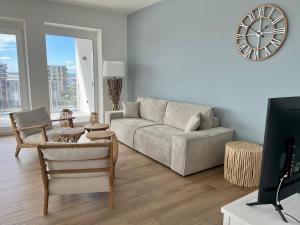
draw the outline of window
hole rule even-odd
[[[23,57],[20,55],[22,51],[21,33],[15,30],[11,30],[3,29],[4,33],[0,28],[0,132],[5,132],[6,128],[10,127],[10,123],[8,115],[9,112],[13,112],[20,111],[24,108],[26,108],[25,104],[27,103],[27,99],[24,99],[26,91],[26,83],[24,80],[25,77],[23,65],[24,65]],[[22,61],[20,64],[20,60]]]
[[[86,116],[94,110],[94,81],[93,58],[93,40],[76,38],[68,36],[50,35],[49,33],[46,37],[47,60],[48,64],[48,80],[50,100],[50,109],[53,117],[59,117],[58,116],[62,109],[67,108],[71,109],[77,117],[80,116]]]

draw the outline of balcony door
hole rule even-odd
[[[10,127],[9,115],[8,117],[9,112],[15,112],[27,109],[29,108],[28,90],[27,85],[26,73],[24,47],[24,41],[23,36],[21,31],[17,30],[4,28],[2,30],[0,27],[0,134],[8,133],[11,126]]]
[[[94,53],[93,41],[89,39],[85,39],[76,37],[53,34],[46,34],[46,45],[48,69],[48,81],[50,100],[50,107],[52,118],[58,118],[62,109],[67,108],[71,110],[77,118],[87,118],[91,112],[95,111],[95,100],[94,62],[94,58],[93,51]]]

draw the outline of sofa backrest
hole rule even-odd
[[[201,123],[199,129],[208,129],[213,127],[214,114],[214,110],[213,107],[205,105],[199,105],[187,103],[179,102],[174,102],[170,101],[167,105],[166,112],[164,120],[164,124],[170,126],[183,130],[185,129],[186,125],[192,116],[198,113],[202,114],[201,115]]]
[[[163,100],[154,99],[150,98],[139,97],[137,100],[139,103],[139,109],[140,117],[148,120],[156,122],[162,124],[164,123],[165,114],[167,105],[167,101]]]

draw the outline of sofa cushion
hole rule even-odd
[[[110,129],[115,132],[118,139],[119,140],[123,143],[133,148],[133,143],[134,135],[137,129],[147,126],[152,126],[157,124],[155,122],[139,118],[122,118],[120,119],[115,119],[111,121]]]
[[[164,121],[164,124],[170,126],[183,130],[184,130],[188,122],[192,116],[198,113],[202,114],[201,115],[201,120],[200,129],[207,129],[212,128],[213,124],[213,119],[214,115],[213,111],[213,107],[208,106],[204,105],[199,105],[187,103],[175,102],[168,102],[166,113]]]
[[[123,117],[126,118],[139,118],[139,102],[122,102],[122,104],[124,112]]]
[[[44,142],[44,140],[41,132],[38,132],[38,133],[28,136],[24,138],[23,139],[24,143],[33,144],[39,144]],[[48,140],[48,141],[53,142],[57,142],[59,138],[59,137],[58,133],[57,135],[58,129],[50,129],[52,130],[47,130],[46,133]]]
[[[137,101],[140,103],[139,109],[140,115],[141,119],[142,118],[156,122],[160,124],[163,124],[164,119],[167,105],[167,101],[163,100],[159,100],[150,98],[143,98],[139,97]]]
[[[137,130],[134,139],[134,149],[136,149],[140,152],[161,163],[169,167],[170,167],[171,163],[172,136],[180,134],[184,133],[183,131],[175,128],[163,125],[153,125],[155,126],[144,127]]]
[[[47,124],[48,125],[45,129],[52,129],[52,125],[51,120],[49,115],[44,107],[40,107],[31,111],[26,111],[13,113],[13,116],[16,122],[18,128]],[[35,134],[39,133],[41,130],[40,128],[34,128],[36,129],[23,130],[21,133],[22,137],[26,137]]]

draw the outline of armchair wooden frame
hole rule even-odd
[[[15,154],[15,155],[17,158],[22,147],[23,148],[36,148],[38,144],[33,144],[25,143],[22,138],[21,135],[21,131],[26,130],[35,129],[40,128],[40,129],[43,139],[44,142],[47,142],[48,140],[46,132],[46,128],[47,124],[39,125],[24,127],[18,127],[14,117],[13,113],[9,113],[9,116],[13,132],[14,135],[16,139],[17,144]],[[51,120],[51,122],[55,122],[59,121],[68,120],[68,125],[69,123],[70,127],[74,127],[73,120],[76,117],[72,117],[72,118],[65,119],[61,119]]]
[[[106,172],[109,174],[110,184],[110,198],[109,205],[112,210],[114,206],[114,193],[113,189],[114,179],[114,160],[113,143],[110,141],[106,141],[102,143],[97,142],[97,143],[73,144],[42,144],[37,146],[39,159],[44,187],[44,205],[43,214],[46,215],[48,214],[49,189],[49,175],[58,174],[83,173]],[[71,160],[67,160],[67,162],[76,162],[80,161],[81,162],[93,160],[109,160],[109,165],[104,168],[94,168],[76,169],[54,170],[49,170],[47,167],[47,163],[49,160],[44,157],[42,150],[47,149],[53,149],[53,151],[58,151],[62,148],[86,148],[89,147],[108,147],[109,151],[108,152],[108,156],[96,159]],[[66,162],[66,160],[55,160],[55,162]]]

